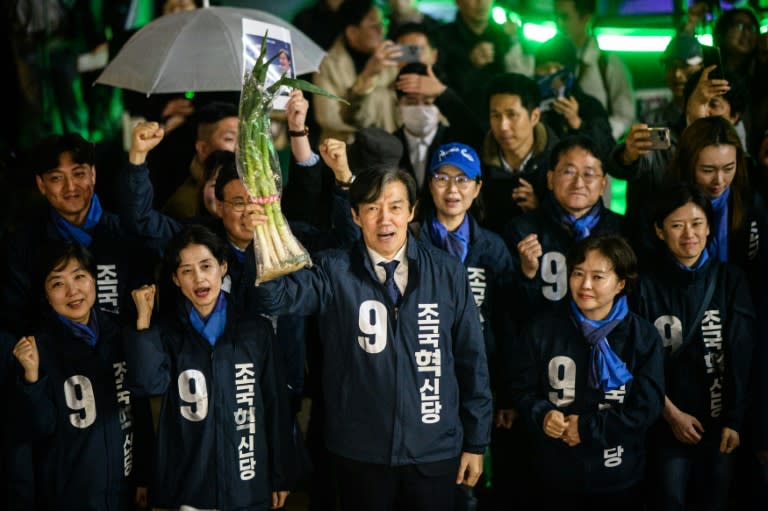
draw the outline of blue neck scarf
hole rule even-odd
[[[241,264],[245,261],[245,250],[240,249],[230,241],[228,241],[228,242],[230,246],[230,251]]]
[[[625,364],[611,348],[608,343],[607,336],[626,316],[628,312],[628,308],[626,296],[620,296],[614,303],[608,317],[602,320],[590,320],[585,317],[572,299],[569,300],[572,313],[579,323],[582,333],[591,347],[589,378],[589,383],[592,388],[600,389],[604,392],[615,390],[633,379]]]
[[[599,222],[603,211],[603,206],[601,198],[589,211],[578,219],[563,209],[559,204],[555,203],[556,207],[559,211],[561,220],[574,234],[577,241],[588,237]]]
[[[451,254],[459,258],[463,263],[467,256],[470,237],[470,227],[469,216],[465,214],[463,221],[455,231],[448,231],[444,225],[438,221],[437,217],[433,213],[429,223],[429,230],[431,238],[434,244]]]
[[[90,231],[97,225],[101,218],[103,213],[98,197],[95,193],[92,197],[91,204],[82,227],[77,226],[67,221],[53,208],[49,208],[51,218],[59,233],[65,240],[74,242],[87,247],[91,247],[93,240]]]
[[[221,290],[214,309],[208,317],[203,319],[188,299],[186,302],[189,320],[194,329],[208,341],[214,347],[217,340],[224,332],[226,326],[227,314],[226,316],[227,301],[224,292]]]
[[[700,269],[706,262],[709,258],[709,253],[707,248],[705,247],[700,256],[698,260],[693,266],[689,267],[683,264],[676,260],[677,265],[682,269],[689,272],[694,272]]]
[[[55,314],[61,322],[66,326],[75,337],[85,342],[92,347],[96,345],[99,335],[99,330],[97,318],[93,310],[91,310],[89,321],[87,325],[82,324],[71,320],[57,313]]]
[[[709,244],[709,247],[713,255],[721,262],[728,262],[728,201],[730,193],[730,186],[718,197],[710,199],[714,216],[714,232]]]

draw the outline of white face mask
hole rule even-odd
[[[434,105],[401,105],[400,110],[405,128],[409,133],[417,137],[422,137],[434,131],[437,127],[439,120],[439,109]]]

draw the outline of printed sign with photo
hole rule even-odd
[[[281,76],[285,75],[291,78],[295,77],[290,31],[283,27],[250,19],[243,19],[243,46],[244,78],[251,71],[260,52],[262,43],[266,36],[266,47],[265,62],[270,62],[265,81],[265,87],[269,87],[278,80]],[[284,110],[288,99],[288,95],[291,89],[290,87],[281,87],[273,103],[273,108],[277,110]]]

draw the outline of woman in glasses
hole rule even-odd
[[[715,46],[719,47],[722,53],[723,66],[728,70],[738,73],[751,75],[754,71],[756,51],[760,25],[754,12],[748,8],[733,8],[723,12],[717,20],[713,32]]]
[[[762,117],[758,113],[758,107],[768,96],[766,92],[765,81],[768,76],[765,64],[761,64],[758,55],[758,40],[760,36],[760,24],[754,11],[748,7],[740,7],[726,10],[720,15],[715,24],[713,31],[714,45],[720,49],[723,71],[729,72],[740,77],[749,89],[748,106],[744,109],[743,118],[744,127],[748,135],[752,133],[755,125],[759,128],[764,126]],[[753,143],[750,139],[748,144]]]
[[[478,225],[477,221],[482,218],[482,205],[480,201],[482,182],[480,158],[472,147],[459,143],[448,143],[438,147],[429,164],[428,187],[424,187],[419,214],[422,219],[418,230],[419,240],[448,252],[462,261],[468,271],[471,286],[484,323],[485,342],[489,360],[493,359],[495,343],[493,330],[499,325],[494,326],[494,297],[503,279],[508,277],[512,268],[511,257],[500,236]]]
[[[440,145],[434,153],[428,168],[428,186],[422,187],[419,216],[422,220],[418,228],[418,236],[420,241],[448,252],[462,261],[467,270],[471,288],[481,316],[486,352],[489,360],[492,390],[497,390],[498,369],[495,365],[497,348],[495,338],[502,338],[500,309],[502,288],[512,269],[512,260],[507,248],[499,235],[478,225],[478,220],[482,220],[482,207],[480,192],[483,185],[480,158],[472,147],[458,142]],[[497,414],[497,424],[511,422],[511,419],[503,418]],[[492,436],[491,447],[493,452],[494,445]],[[491,456],[494,461],[498,456]]]

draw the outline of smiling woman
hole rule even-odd
[[[671,508],[669,503],[692,509],[724,509],[728,507],[730,483],[734,473],[734,450],[743,443],[744,433],[749,430],[745,406],[751,389],[749,377],[754,343],[755,314],[744,271],[736,266],[722,263],[707,243],[713,215],[710,199],[697,185],[686,183],[666,187],[657,194],[653,222],[659,243],[654,268],[641,276],[635,311],[656,325],[665,349],[665,402],[663,414],[650,433],[650,485],[654,497],[649,508],[665,510]]]
[[[509,386],[515,407],[529,424],[539,425],[531,438],[535,444],[532,462],[536,472],[532,487],[536,494],[546,494],[548,510],[567,506],[579,508],[604,507],[638,510],[644,509],[641,488],[645,472],[646,432],[659,416],[663,402],[663,355],[659,335],[651,323],[629,310],[626,295],[637,277],[635,253],[620,235],[608,234],[588,237],[575,243],[567,255],[570,299],[554,310],[536,314],[525,326],[521,339],[507,356],[509,363]]]
[[[124,386],[127,368],[120,334],[120,326],[115,317],[96,308],[95,259],[84,246],[73,243],[53,242],[46,246],[41,259],[38,285],[44,288],[47,305],[36,317],[36,326],[19,339],[13,350],[17,387],[11,394],[17,407],[11,419],[15,424],[8,432],[20,432],[6,454],[10,456],[19,448],[30,447],[30,469],[34,470],[35,497],[41,509],[53,509],[66,501],[79,508],[107,506],[116,509],[130,509],[137,503],[146,504],[147,488],[137,488],[132,478],[133,468],[144,463],[149,452],[150,417],[146,402],[140,400]],[[14,467],[14,480],[25,480],[25,463]],[[14,494],[19,504],[24,497]]]

